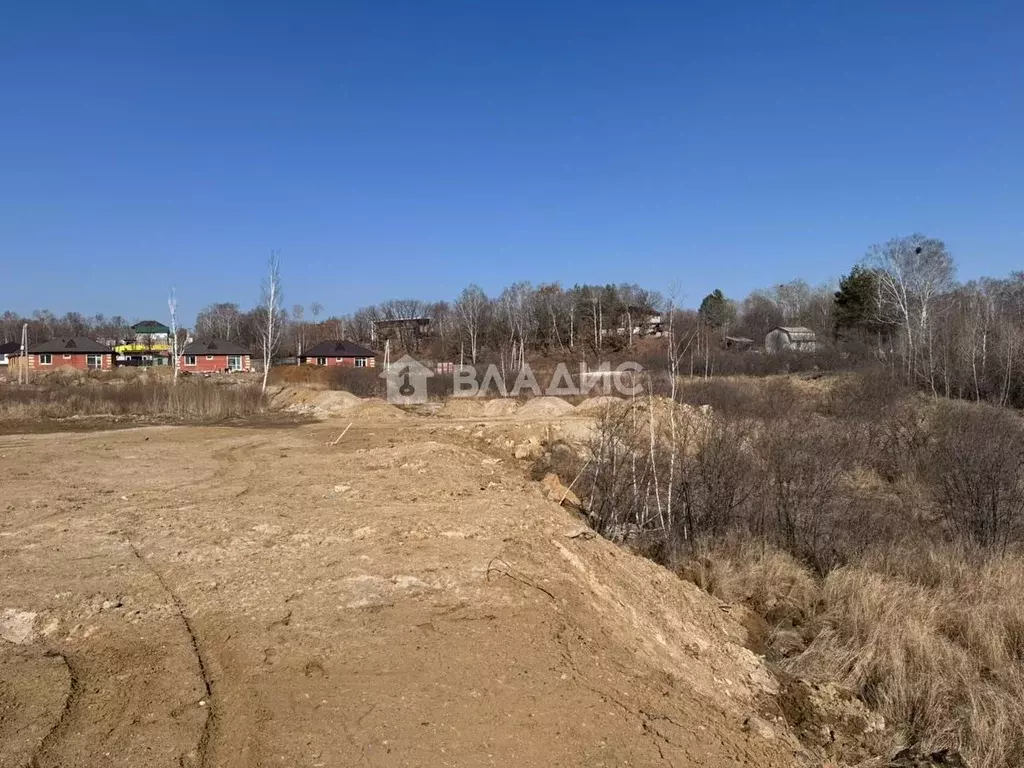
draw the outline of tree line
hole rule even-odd
[[[955,262],[942,240],[916,234],[875,245],[836,283],[813,286],[799,279],[756,291],[737,301],[716,290],[704,297],[696,310],[681,308],[678,296],[628,283],[597,285],[518,282],[489,297],[478,285],[469,285],[451,300],[392,299],[342,315],[328,315],[319,301],[284,308],[278,289],[273,320],[279,328],[271,356],[292,356],[323,340],[346,339],[380,351],[387,340],[395,354],[411,353],[432,359],[476,363],[497,362],[513,371],[531,355],[544,354],[565,358],[586,359],[632,348],[646,336],[671,337],[668,358],[688,356],[691,371],[729,372],[730,356],[753,352],[726,352],[727,340],[749,340],[755,350],[775,326],[805,326],[816,332],[822,348],[833,354],[833,365],[882,364],[908,382],[937,394],[1024,405],[1024,273],[957,283]],[[9,311],[0,316],[0,333],[4,341],[19,340],[22,323],[28,323],[31,342],[62,336],[85,335],[112,341],[130,339],[129,323],[124,317],[38,310],[26,318]],[[221,338],[242,343],[261,356],[268,317],[265,297],[252,309],[228,302],[211,303],[198,313],[190,333],[196,338]],[[427,334],[417,325],[385,322],[429,318]]]

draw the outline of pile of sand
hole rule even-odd
[[[459,398],[451,397],[437,411],[438,416],[450,418],[461,418],[502,417],[514,415],[518,407],[518,402],[512,398],[496,398],[492,399],[470,398]]]
[[[398,408],[383,401],[372,398],[362,399],[351,393],[344,391],[313,389],[301,386],[286,386],[271,397],[271,404],[273,408],[291,412],[307,414],[319,418],[349,417],[372,418],[378,420],[391,420],[408,418],[408,415]]]
[[[483,412],[489,416],[509,416],[515,414],[518,408],[518,403],[515,399],[509,398],[495,398],[485,402],[483,406]]]
[[[603,414],[607,410],[623,404],[627,401],[615,396],[607,395],[590,398],[580,403],[575,409],[578,414],[591,416]]]
[[[574,406],[562,399],[556,397],[545,396],[532,398],[516,411],[516,415],[521,418],[548,418],[571,414],[575,412]]]
[[[393,405],[382,400],[370,398],[372,399],[361,400],[359,405],[353,415],[357,415],[360,418],[371,419],[375,421],[403,420],[410,418],[410,415],[401,409]]]
[[[458,398],[452,397],[447,400],[435,414],[439,416],[449,418],[474,418],[480,416],[484,409],[484,405],[481,400],[472,398]]]
[[[317,392],[312,404],[315,415],[327,417],[350,414],[357,410],[362,410],[364,401],[349,392],[341,391],[323,391]]]

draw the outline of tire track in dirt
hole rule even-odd
[[[257,463],[254,458],[257,452],[268,445],[267,440],[255,443],[248,441],[242,444],[231,446],[215,452],[212,456],[220,465],[214,472],[211,478],[221,484],[229,483],[239,483],[242,487],[231,494],[236,499],[248,494],[250,490],[250,481],[257,470]]]
[[[201,702],[206,715],[196,749],[199,768],[204,768],[210,764],[212,750],[211,745],[217,722],[217,714],[214,696],[214,687],[197,633],[186,612],[184,603],[175,591],[171,589],[160,572],[143,557],[130,537],[126,535],[125,540],[132,553],[144,569],[153,576],[172,601],[176,611],[190,639],[191,646],[205,690],[205,705]]]
[[[81,686],[79,675],[67,655],[59,651],[47,651],[47,654],[60,658],[66,669],[69,677],[68,690],[64,698],[63,706],[60,714],[53,726],[42,738],[33,752],[29,762],[30,768],[44,768],[40,761],[50,745],[58,738],[57,734],[65,729],[72,708],[80,696]]]

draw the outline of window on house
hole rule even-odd
[[[70,354],[63,354],[63,359],[68,360],[72,359],[72,355]]]
[[[237,355],[230,355],[227,359],[228,365],[228,369],[231,371],[242,371],[242,357]]]
[[[327,363],[326,357],[318,357],[317,360],[317,365],[326,365]]]
[[[196,355],[185,355],[184,358],[186,366],[196,366]]]
[[[87,357],[87,367],[90,369],[102,369],[102,354],[88,354]]]
[[[336,357],[336,362],[338,363],[342,363],[343,361],[343,357]]]
[[[208,361],[212,361],[214,359],[214,355],[209,354],[205,357]]]
[[[43,353],[39,355],[39,361],[41,365],[52,365],[52,355],[48,353]]]
[[[355,367],[360,367],[364,368],[367,366],[367,362],[366,358],[355,358]]]

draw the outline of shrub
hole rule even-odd
[[[750,379],[744,380],[714,379],[685,381],[677,388],[676,399],[680,402],[696,406],[708,405],[718,414],[729,416],[768,419],[783,417],[808,410],[808,398],[800,392],[791,379],[784,377],[766,379]]]
[[[330,366],[326,375],[328,387],[332,390],[348,392],[362,398],[382,396],[386,385],[384,380],[380,378],[380,371],[373,368],[360,368],[340,366]]]
[[[901,405],[909,398],[911,391],[901,380],[895,377],[887,370],[876,366],[838,377],[822,403],[822,413],[835,418],[874,421]]]
[[[939,409],[933,425],[933,440],[926,456],[924,471],[936,487],[943,514],[956,530],[984,546],[1004,547],[1011,538],[1019,535],[1024,507],[1024,433],[1016,417],[995,407],[948,404]]]
[[[849,497],[843,493],[841,483],[845,471],[850,468],[855,446],[850,434],[834,424],[792,417],[778,420],[767,426],[757,444],[758,457],[763,467],[764,479],[758,499],[759,513],[754,523],[754,530],[786,551],[825,571],[842,557],[835,544],[835,527],[849,509]]]
[[[648,425],[639,419],[635,408],[623,407],[610,410],[598,421],[594,435],[590,442],[591,470],[584,479],[586,486],[585,495],[591,499],[589,513],[594,527],[602,533],[620,537],[628,526],[641,530],[649,525],[657,512],[657,492],[652,486],[659,455],[663,453],[662,447],[644,436]],[[652,494],[655,508],[652,514]]]
[[[744,418],[713,418],[697,422],[689,421],[684,425],[688,433],[676,445],[676,470],[672,478],[672,491],[677,504],[677,512],[674,516],[672,533],[677,543],[723,536],[737,527],[760,479],[751,445],[754,434],[754,422]]]

